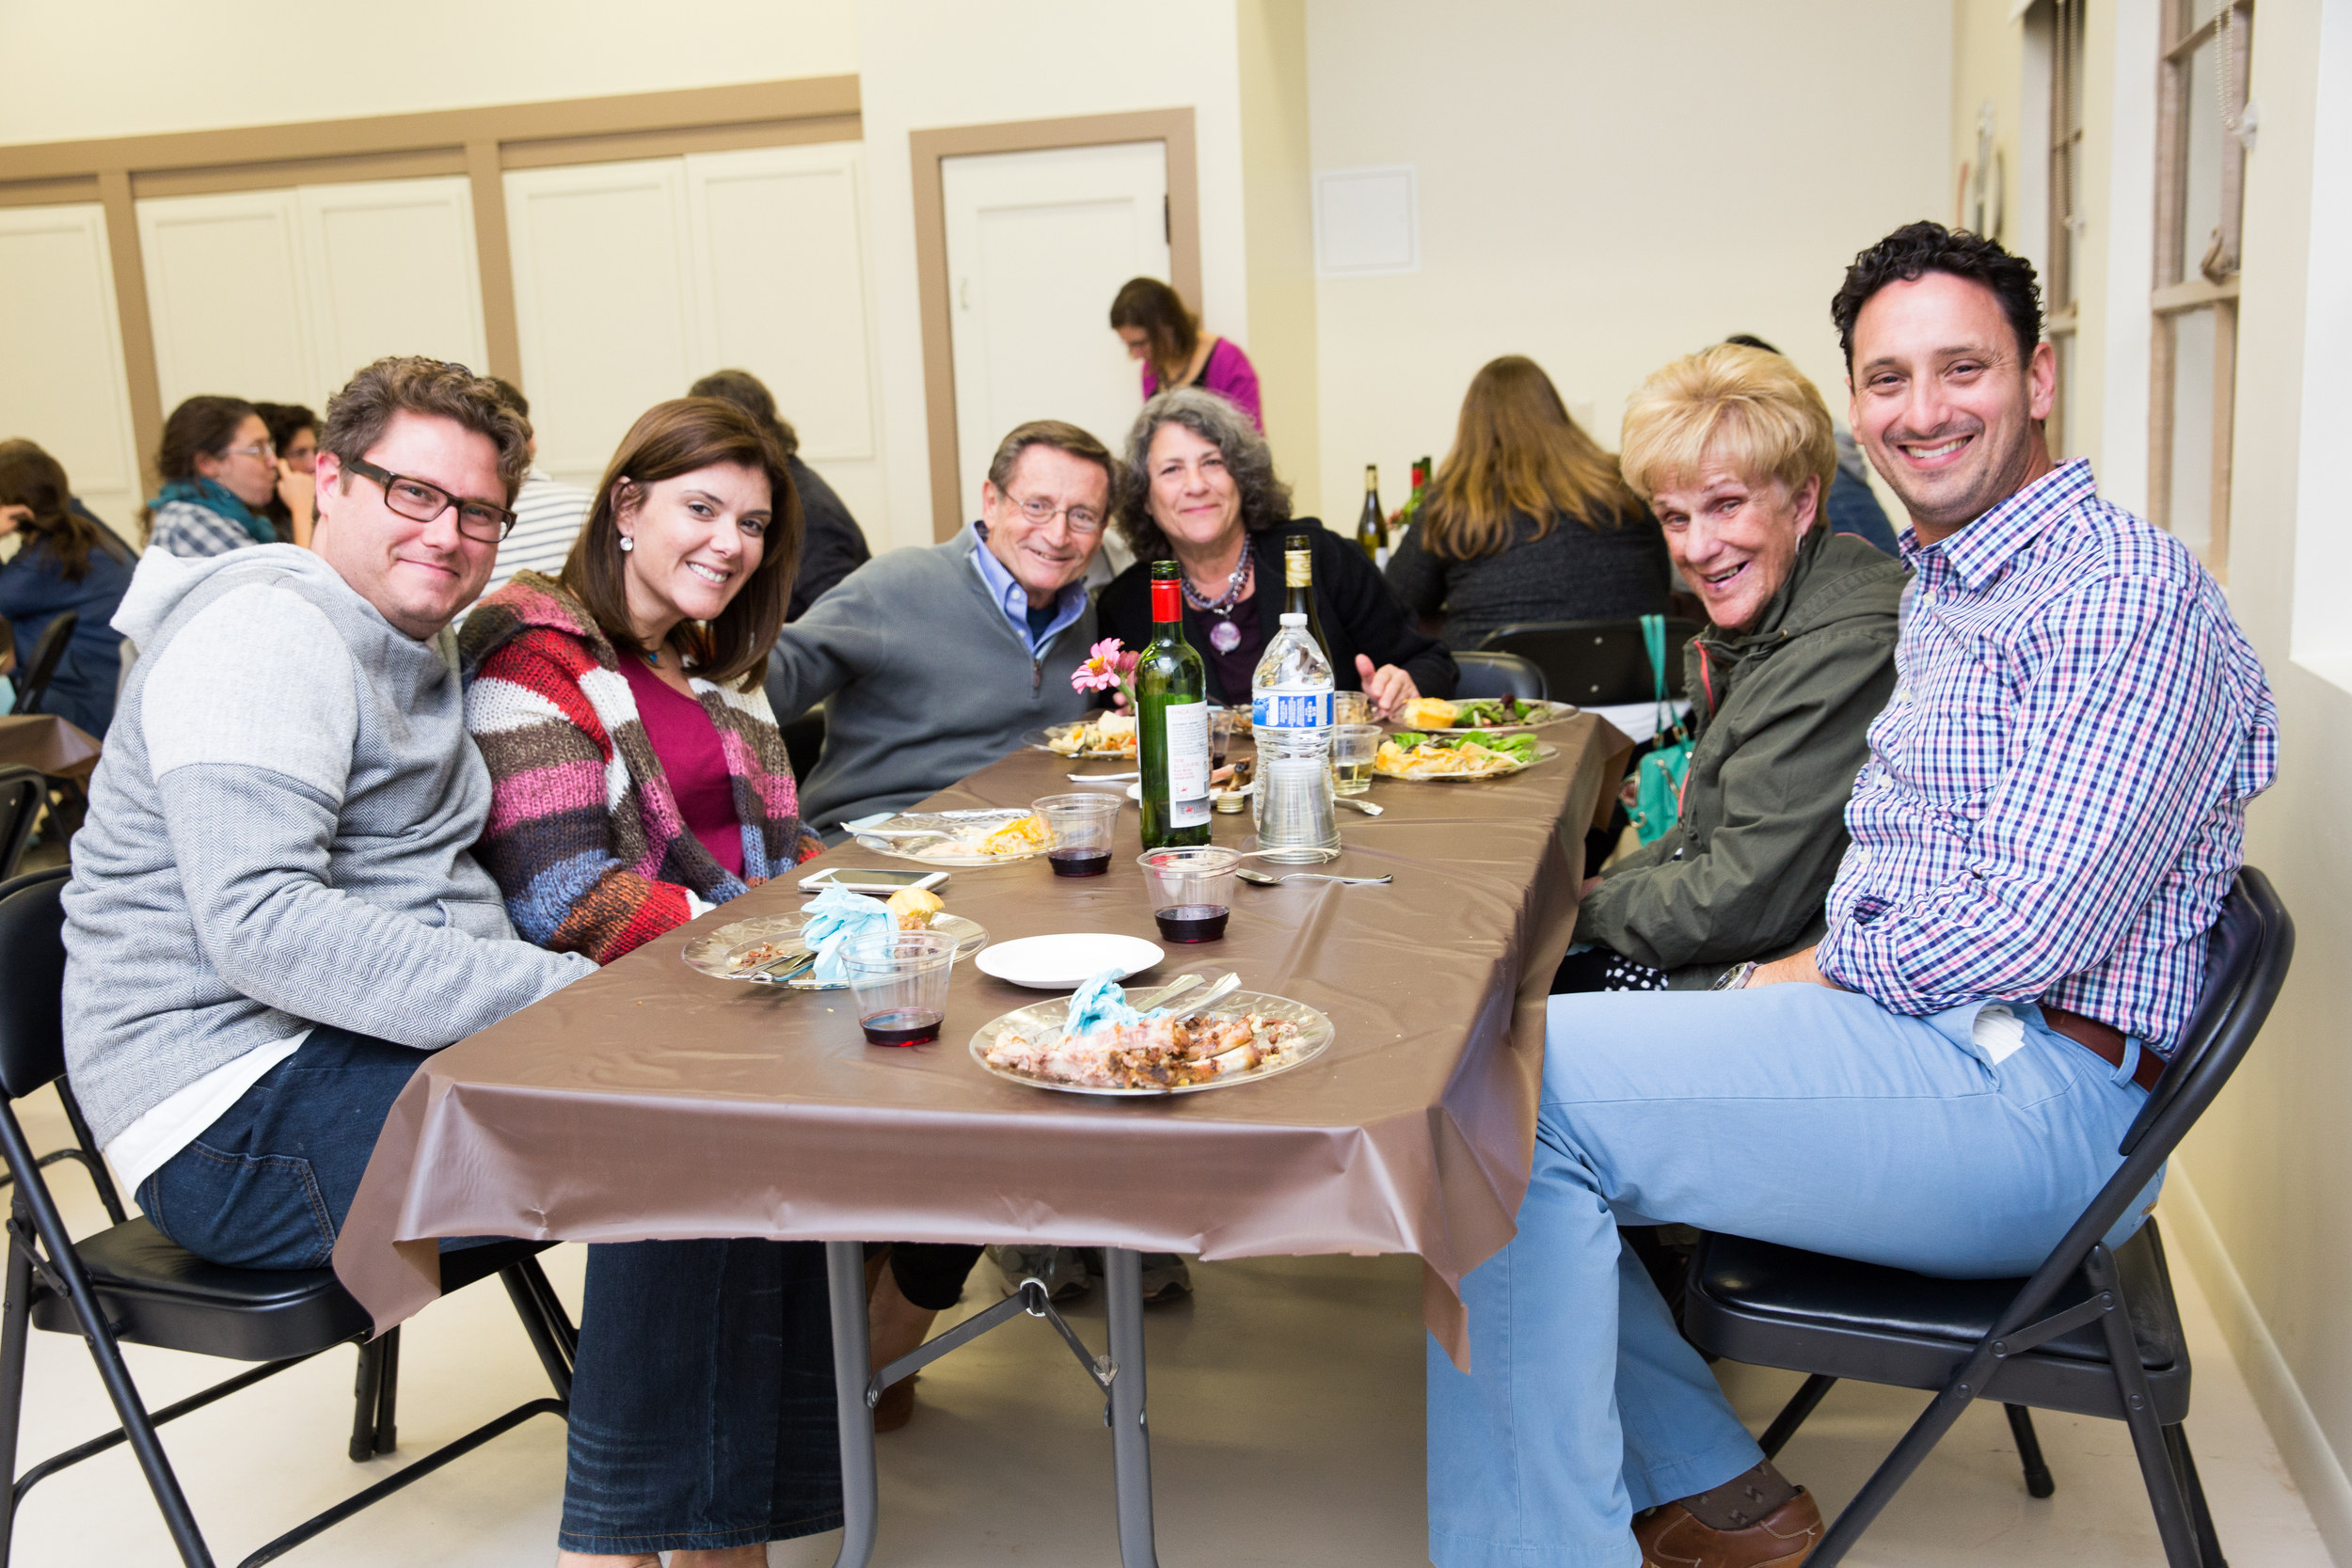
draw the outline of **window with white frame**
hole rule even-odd
[[[2164,0],[2163,49],[2158,81],[2151,427],[2151,510],[2153,520],[2190,545],[2217,578],[2226,578],[2244,160],[2253,0]]]
[[[2060,458],[2077,454],[2081,445],[2076,425],[2074,396],[2078,342],[2079,238],[2085,218],[2081,183],[2084,132],[2082,86],[2086,0],[2054,0],[2050,16],[2050,42],[2047,259],[2044,278],[2045,328],[2058,362],[2058,403],[2044,429],[2051,452]]]

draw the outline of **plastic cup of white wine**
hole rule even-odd
[[[1380,726],[1367,723],[1343,723],[1334,727],[1331,733],[1331,758],[1335,791],[1342,796],[1359,795],[1367,791],[1372,781],[1375,761],[1384,736]]]

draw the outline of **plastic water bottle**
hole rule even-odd
[[[1252,719],[1258,753],[1258,787],[1252,799],[1260,848],[1267,859],[1295,863],[1316,863],[1339,847],[1327,752],[1333,719],[1333,673],[1327,657],[1308,632],[1305,614],[1287,611],[1279,616],[1280,626],[1253,673]]]

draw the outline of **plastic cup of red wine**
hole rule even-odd
[[[1149,850],[1138,858],[1163,941],[1191,943],[1220,940],[1225,933],[1240,855],[1235,850],[1215,846]]]
[[[1046,829],[1049,846],[1047,857],[1053,872],[1058,877],[1089,877],[1105,874],[1111,860],[1113,835],[1120,801],[1116,795],[1073,793],[1045,797],[1032,802],[1032,809]]]
[[[939,932],[893,930],[853,941],[843,952],[852,1003],[867,1044],[882,1046],[912,1046],[936,1040],[942,1024],[957,941]]]

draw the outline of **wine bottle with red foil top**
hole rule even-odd
[[[1137,698],[1142,844],[1146,849],[1203,845],[1210,841],[1210,744],[1204,664],[1185,640],[1180,567],[1173,560],[1152,563],[1151,588],[1154,626],[1154,640],[1142,650],[1135,676]]]

